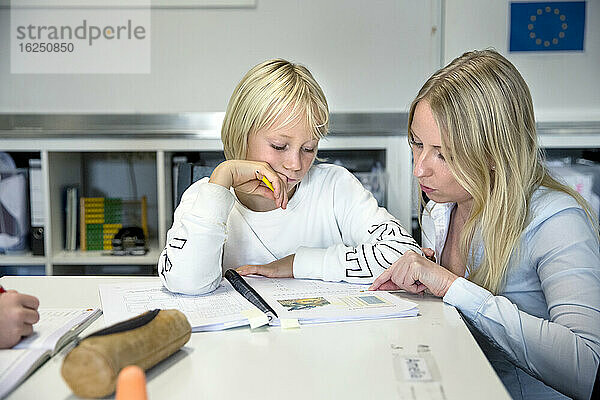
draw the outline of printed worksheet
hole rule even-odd
[[[326,282],[318,280],[275,278],[271,279],[260,277],[245,277],[246,282],[255,289],[274,310],[280,318],[288,318],[297,319],[302,323],[340,321],[405,317],[417,315],[418,309],[415,303],[401,299],[393,294],[383,291],[368,291],[368,286],[338,282]]]
[[[137,283],[99,284],[100,295],[106,324],[108,325],[128,319],[150,310],[157,309],[176,309],[185,314],[192,327],[192,331],[203,331],[220,330],[238,326],[248,325],[249,321],[243,314],[249,310],[257,310],[256,307],[235,291],[229,282],[224,279],[216,290],[208,294],[192,296],[169,292],[158,279],[156,282]]]

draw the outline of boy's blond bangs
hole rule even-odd
[[[277,129],[303,122],[310,128],[313,138],[319,140],[328,133],[329,115],[328,106],[323,92],[308,70],[304,67],[281,59],[267,61],[256,66],[249,71],[236,88],[229,103],[223,124],[222,137],[226,159],[245,159],[247,150],[247,141],[250,134],[265,128]],[[285,120],[274,125],[284,113],[288,113]]]

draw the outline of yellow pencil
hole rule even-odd
[[[261,180],[268,188],[274,192],[274,189],[270,181],[264,176],[263,176]]]

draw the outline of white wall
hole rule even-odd
[[[10,14],[9,9],[0,9],[0,113],[24,112],[161,113],[205,111],[223,111],[234,86],[251,66],[267,58],[284,57],[307,65],[324,88],[332,111],[404,111],[423,82],[439,65],[441,45],[436,45],[438,37],[432,33],[440,0],[416,1],[402,0],[258,0],[256,9],[198,9],[174,10],[156,9],[152,11],[152,73],[148,75],[28,75],[10,74],[9,34]],[[600,120],[600,0],[587,0],[586,47],[584,53],[550,53],[546,54],[508,53],[508,20],[509,0],[445,0],[444,58],[446,62],[468,50],[494,47],[515,63],[530,86],[538,119],[543,121]]]
[[[444,54],[446,64],[467,50],[494,47],[515,64],[530,87],[536,112],[536,116],[539,121],[600,121],[600,0],[588,0],[586,12],[586,35],[584,43],[585,52],[539,53],[535,54],[521,53],[508,53],[508,40],[509,0],[446,0]]]
[[[9,113],[25,112],[158,113],[209,111],[224,111],[231,92],[246,71],[253,65],[268,58],[283,57],[307,65],[324,89],[332,111],[396,111],[405,110],[427,76],[439,66],[439,48],[431,28],[439,14],[439,0],[417,1],[377,0],[258,0],[256,9],[152,9],[152,48],[151,75],[26,75],[10,73],[9,52],[10,10],[0,9],[0,112]]]

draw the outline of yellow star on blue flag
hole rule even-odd
[[[510,2],[510,37],[509,50],[513,52],[526,51],[584,51],[586,1],[564,1],[562,2]]]

